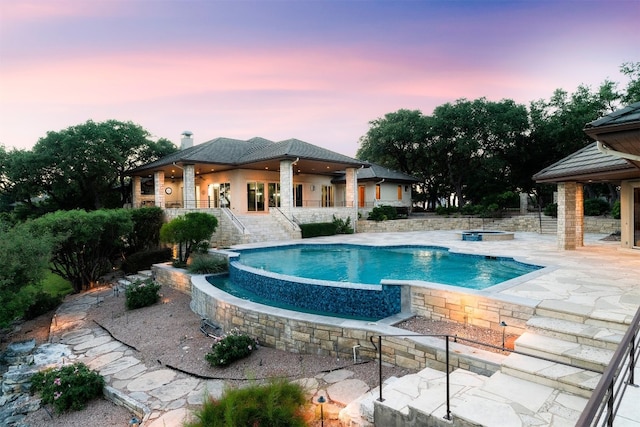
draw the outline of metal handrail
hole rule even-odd
[[[640,344],[639,334],[640,330],[640,308],[639,308],[623,338],[591,396],[576,425],[577,427],[596,426],[612,426],[616,414],[628,385],[635,385],[634,370],[640,354],[639,348]]]
[[[242,222],[237,218],[229,208],[221,208],[221,209],[231,220],[240,230],[242,235],[246,234],[246,228]]]
[[[537,355],[527,353],[507,348],[503,344],[501,347],[487,343],[457,336],[458,335],[438,334],[388,334],[384,335],[377,335],[378,339],[378,346],[373,341],[374,335],[370,336],[369,340],[378,353],[379,383],[379,396],[378,401],[382,402],[384,401],[382,389],[382,337],[436,337],[445,338],[445,350],[446,382],[446,413],[443,419],[451,420],[450,399],[450,374],[449,370],[450,366],[449,357],[449,342],[452,338],[454,342],[463,341],[476,344],[506,352],[513,353],[563,365],[587,371],[599,373],[605,375],[602,371],[572,364]],[[579,423],[577,426],[581,426]]]
[[[280,208],[276,207],[270,207],[270,212],[276,212],[278,213],[280,217],[284,218],[291,226],[294,231],[296,231],[300,229],[298,225],[294,221],[284,214]]]

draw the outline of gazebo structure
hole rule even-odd
[[[583,185],[589,183],[612,183],[620,186],[621,222],[621,247],[640,250],[640,101],[607,115],[586,125],[584,130],[595,142],[546,168],[534,175],[533,179],[540,183],[558,183],[558,248],[571,250],[583,245],[584,224],[583,201]]]

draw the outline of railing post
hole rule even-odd
[[[613,427],[614,415],[614,407],[615,399],[614,390],[615,380],[612,380],[609,387],[609,397],[607,403],[607,408],[608,412],[607,417],[607,426],[609,427]]]
[[[630,375],[629,384],[631,385],[635,385],[635,379],[634,375],[635,365],[635,350],[637,334],[635,333],[634,333],[631,340],[630,345],[630,356],[629,354],[630,360],[629,367],[630,371]]]
[[[382,390],[383,386],[382,381],[382,347],[381,343],[382,341],[382,337],[380,334],[378,337],[378,342],[379,374],[379,397],[378,401],[382,402],[384,400],[382,396]]]
[[[450,401],[450,386],[449,363],[449,337],[448,334],[445,338],[446,363],[446,414],[444,418],[447,420],[451,420]]]

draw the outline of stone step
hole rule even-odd
[[[360,412],[364,414],[375,413],[375,425],[427,425],[440,427],[451,426],[455,427],[482,426],[522,426],[523,419],[527,419],[530,425],[549,425],[549,421],[553,419],[555,425],[574,425],[588,401],[586,392],[580,388],[575,389],[582,394],[574,394],[563,389],[556,388],[550,380],[548,385],[518,377],[499,371],[488,377],[458,369],[450,373],[450,420],[446,420],[447,410],[446,373],[428,368],[418,373],[399,378],[383,387],[383,402],[378,401],[377,396],[369,392],[366,401],[359,401]],[[374,412],[365,407],[371,403],[375,404]],[[592,381],[597,384],[597,378]]]
[[[608,311],[594,311],[593,307],[560,300],[545,300],[536,307],[535,316],[554,318],[579,323],[623,331],[627,330],[631,320],[628,316]]]
[[[506,358],[501,367],[501,372],[517,378],[540,384],[580,396],[589,398],[601,378],[601,374],[586,370],[514,353]]]
[[[527,330],[534,333],[560,339],[566,341],[589,345],[595,347],[616,350],[625,333],[620,330],[550,317],[535,316],[527,321],[526,326]]]
[[[515,350],[521,352],[534,356],[538,356],[573,365],[583,368],[590,369],[602,372],[612,358],[614,351],[609,349],[599,348],[575,342],[571,342],[530,332],[524,332],[515,342]]]

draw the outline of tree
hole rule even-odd
[[[123,209],[111,210],[102,210],[87,212],[79,210],[53,212],[36,219],[27,224],[36,235],[44,234],[51,235],[53,239],[53,250],[51,260],[51,271],[70,281],[76,293],[98,281],[100,277],[112,270],[114,258],[121,258],[121,252],[124,248],[126,239],[132,231],[133,225],[129,212]]]
[[[453,104],[448,103],[435,108],[432,116],[430,131],[434,142],[432,146],[437,163],[430,166],[440,171],[440,176],[445,177],[456,198],[458,206],[463,206],[467,201],[478,203],[487,195],[502,193],[514,189],[511,181],[512,167],[506,160],[506,153],[513,147],[521,143],[526,133],[528,124],[526,108],[509,99],[494,103],[483,98],[472,101],[462,99]]]
[[[622,95],[622,102],[627,105],[640,101],[640,62],[629,62],[621,64],[623,65],[620,68],[621,73],[626,76],[630,79],[626,87],[626,93]]]
[[[49,132],[37,142],[32,151],[13,153],[6,177],[11,183],[16,199],[35,209],[34,197],[41,196],[47,211],[78,209],[93,210],[105,207],[120,207],[127,199],[129,191],[126,185],[125,172],[130,169],[169,154],[177,149],[166,138],[155,142],[149,140],[149,133],[137,124],[113,120],[97,123],[90,120],[83,124],[73,126],[58,132]]]
[[[51,239],[45,234],[33,234],[24,224],[6,230],[0,223],[0,327],[3,327],[16,318],[21,317],[24,311],[31,303],[29,295],[22,291],[28,286],[40,284],[48,268],[48,264],[52,248]]]
[[[182,216],[178,216],[169,222],[164,224],[160,230],[160,237],[161,241],[178,245],[178,264],[182,266],[186,265],[188,259],[192,252],[196,250],[209,247],[209,242],[218,225],[217,218],[209,214],[198,212],[191,212]]]

